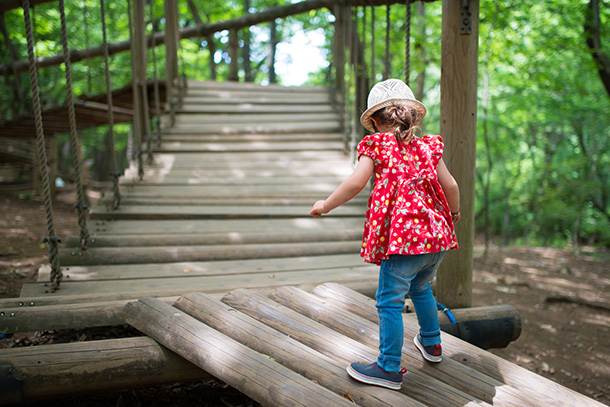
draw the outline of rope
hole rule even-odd
[[[49,175],[47,171],[47,161],[42,117],[39,91],[33,44],[33,40],[29,0],[22,0],[22,4],[24,11],[24,19],[27,41],[28,58],[34,116],[35,120],[37,156],[40,163],[43,188],[44,202],[48,232],[50,237],[44,239],[49,248],[49,257],[51,268],[50,279],[53,285],[53,290],[58,290],[63,277],[60,266],[58,251],[58,244],[61,240],[55,236],[52,208],[52,202],[50,188]]]
[[[155,48],[156,48],[155,30],[154,9],[154,0],[150,4],[150,18],[152,26],[152,52],[153,64],[154,86],[155,115],[156,135],[156,139],[157,147],[160,147],[161,143],[161,138],[162,134],[161,130],[160,109],[160,100],[159,83],[157,71],[157,61]]]
[[[141,142],[142,144],[141,135],[139,131],[134,131],[132,132],[135,148],[135,153],[138,165],[138,176],[141,181],[144,175],[144,172],[142,158]],[[132,21],[131,4],[131,0],[127,0],[128,18],[128,22],[130,37],[130,42],[133,47],[133,32]],[[137,97],[138,90],[138,86],[134,83],[133,89],[134,97]],[[136,120],[135,116],[133,126],[134,130],[139,129],[139,125],[136,126]],[[132,61],[132,70],[134,65],[134,54],[132,51],[131,55]]]
[[[59,0],[59,6],[61,25],[61,37],[65,69],[67,93],[68,116],[69,120],[71,152],[74,168],[74,177],[76,181],[77,201],[78,222],[80,230],[80,242],[82,250],[86,250],[89,237],[89,233],[87,229],[86,216],[87,207],[85,204],[85,197],[82,182],[82,178],[79,141],[78,139],[72,88],[70,61],[67,35],[64,0]]]
[[[410,75],[410,37],[411,15],[411,0],[406,0],[406,11],[405,34],[405,82],[408,86]]]
[[[107,36],[107,30],[105,12],[105,0],[100,0],[101,17],[103,37],[104,58],[105,64],[105,72],[106,90],[108,113],[110,143],[113,147],[113,151],[111,155],[111,173],[113,184],[113,209],[118,209],[120,205],[121,199],[119,184],[119,178],[121,174],[118,167],[115,145],[114,130],[114,126],[113,103],[109,64],[109,54]]]

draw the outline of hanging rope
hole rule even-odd
[[[59,0],[59,6],[61,25],[61,37],[65,67],[67,99],[71,150],[74,168],[74,177],[76,181],[77,201],[78,222],[80,230],[80,242],[82,250],[86,250],[89,237],[86,220],[86,209],[84,191],[82,183],[82,178],[80,154],[80,147],[78,138],[73,98],[70,62],[64,4],[64,0]]]
[[[386,43],[385,64],[384,79],[388,79],[390,74],[390,5],[389,0],[386,4],[386,39],[385,37]]]
[[[60,266],[58,251],[58,243],[62,241],[55,234],[53,220],[52,203],[49,176],[47,169],[47,161],[44,134],[37,75],[34,52],[29,0],[23,0],[22,4],[24,11],[24,18],[27,41],[28,58],[34,116],[35,120],[37,156],[40,163],[46,218],[49,237],[44,239],[49,248],[49,257],[51,268],[50,279],[53,285],[53,291],[58,290],[63,277]]]
[[[139,129],[139,125],[136,125],[136,120],[135,116],[133,126],[134,131],[132,132],[135,148],[135,153],[138,165],[138,176],[141,181],[144,175],[142,156],[143,153],[141,147],[142,142],[141,137],[140,131],[136,131]],[[128,18],[128,24],[130,36],[130,42],[133,47],[133,35],[131,3],[131,0],[127,0]],[[136,98],[138,93],[138,86],[134,81],[133,88],[134,98]],[[132,51],[131,55],[132,61],[132,68],[134,65],[134,54]]]
[[[152,26],[152,52],[153,64],[154,86],[155,115],[156,137],[157,148],[161,146],[161,138],[162,134],[161,127],[160,100],[159,83],[157,71],[156,47],[156,43],[155,34],[156,33],[154,15],[154,0],[150,4],[150,18]]]
[[[100,0],[101,20],[102,24],[105,70],[106,91],[108,114],[110,144],[114,147],[111,156],[111,175],[113,183],[113,209],[118,209],[120,205],[121,199],[119,184],[119,178],[122,174],[119,170],[117,161],[114,134],[114,126],[113,103],[112,90],[110,77],[109,60],[109,54],[107,36],[107,30],[105,12],[105,0]]]
[[[410,75],[410,37],[411,15],[411,0],[406,0],[406,11],[405,34],[405,82],[408,86]]]

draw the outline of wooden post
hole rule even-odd
[[[133,26],[132,53],[133,63],[132,68],[134,96],[134,135],[138,149],[138,154],[142,154],[142,144],[146,137],[147,123],[144,89],[143,85],[146,80],[146,62],[147,58],[146,51],[145,12],[145,0],[133,0]]]
[[[166,103],[171,105],[171,100],[174,94],[174,86],[177,86],[178,72],[178,44],[180,40],[180,36],[178,26],[178,15],[177,0],[167,0],[164,2],[165,8],[165,17],[166,21],[165,32],[166,62]]]
[[[333,51],[336,86],[337,95],[340,95],[340,100],[343,100],[345,88],[345,47],[346,43],[345,20],[345,13],[344,8],[346,7],[342,5],[338,5],[334,8],[335,22],[334,24],[335,30],[333,46]]]
[[[440,132],[445,142],[445,151],[444,160],[459,185],[461,193],[461,220],[456,227],[459,249],[448,253],[438,272],[436,294],[439,301],[451,308],[462,308],[471,306],[472,302],[473,251],[474,243],[475,158],[476,136],[477,84],[478,39],[479,23],[479,0],[459,1],[443,0],[442,19],[441,94]],[[463,26],[463,22],[470,22],[470,28]],[[462,7],[463,3],[469,5],[467,10]]]

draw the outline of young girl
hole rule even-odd
[[[352,363],[347,369],[348,374],[357,381],[399,390],[405,370],[400,365],[404,334],[402,314],[407,293],[414,305],[421,330],[413,341],[428,362],[441,362],[440,331],[436,303],[430,286],[445,252],[458,247],[453,224],[460,220],[459,187],[442,160],[443,144],[440,136],[416,136],[413,132],[427,112],[425,106],[415,99],[410,88],[401,80],[391,79],[374,85],[368,97],[368,108],[361,117],[362,126],[375,133],[364,138],[358,145],[359,162],[353,173],[326,199],[315,202],[311,210],[311,216],[320,216],[352,199],[363,189],[373,173],[375,183],[369,199],[369,207],[366,216],[361,254],[365,261],[380,265],[380,274],[376,298],[379,317],[380,355],[375,363],[367,364]]]

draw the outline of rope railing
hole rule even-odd
[[[114,147],[111,156],[111,174],[113,187],[113,209],[118,209],[121,202],[121,195],[119,185],[119,177],[123,174],[119,171],[116,153],[114,131],[114,119],[112,91],[110,75],[106,20],[105,11],[105,0],[100,0],[101,20],[102,26],[104,53],[105,71],[106,93],[108,117],[109,133],[110,144]]]
[[[39,90],[34,51],[32,28],[29,0],[21,0],[23,5],[29,67],[30,80],[32,95],[33,110],[35,119],[37,155],[40,162],[45,211],[47,224],[47,228],[49,236],[43,240],[48,245],[49,251],[49,258],[51,266],[50,279],[54,290],[59,290],[63,276],[60,265],[58,250],[58,244],[61,240],[55,235],[49,174],[46,170],[47,164],[46,150]]]
[[[71,151],[74,170],[74,178],[76,182],[77,202],[76,207],[78,215],[78,221],[80,232],[80,244],[82,250],[86,250],[89,239],[89,233],[87,228],[86,213],[88,209],[86,205],[84,191],[82,183],[81,160],[80,143],[78,138],[72,88],[71,70],[67,34],[64,0],[59,0],[59,7],[61,27],[61,39],[65,65],[66,87]]]

